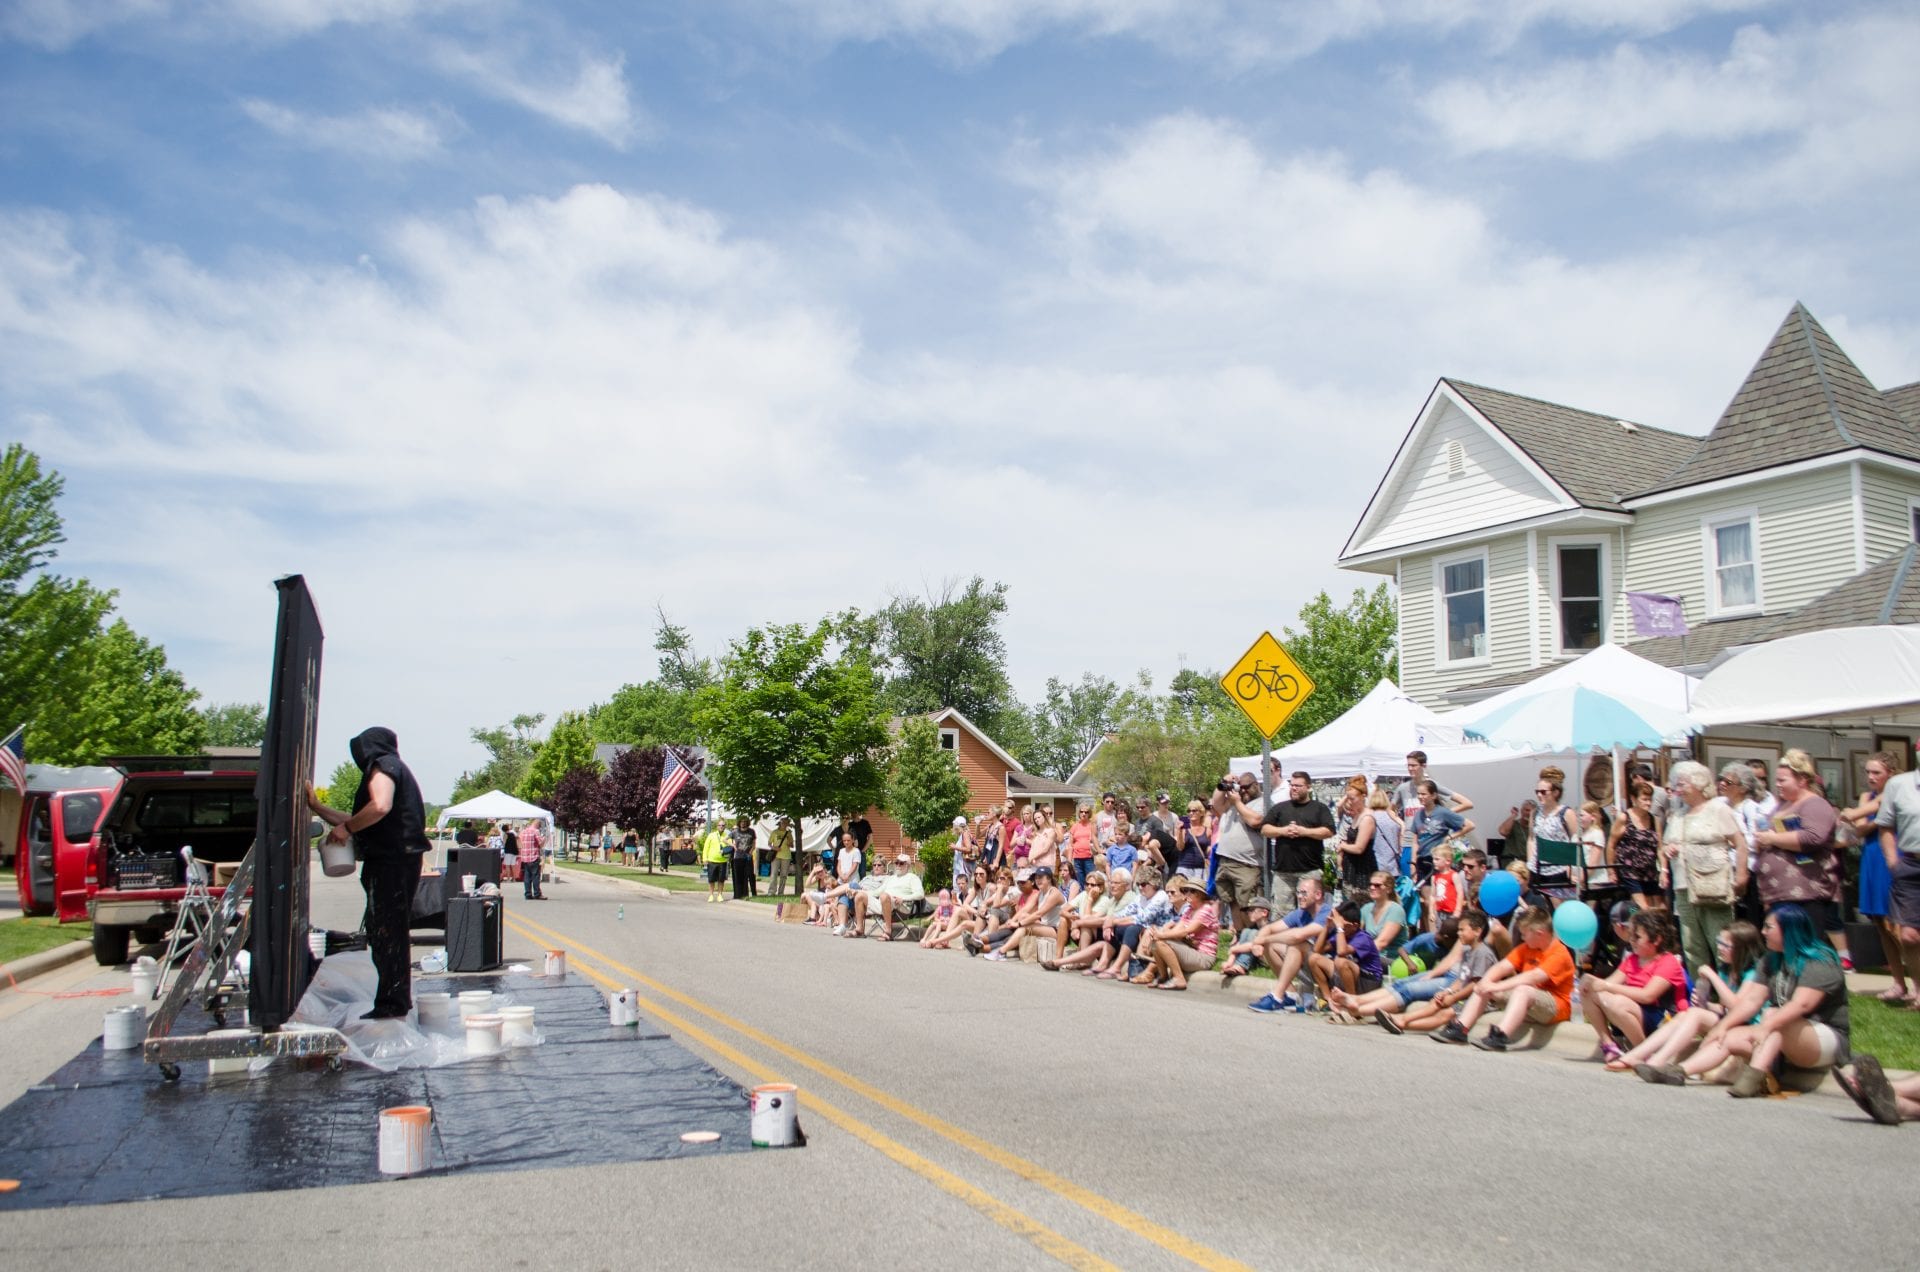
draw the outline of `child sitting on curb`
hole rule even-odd
[[[1522,911],[1513,924],[1520,938],[1506,959],[1495,965],[1471,990],[1458,1016],[1431,1035],[1435,1041],[1458,1045],[1469,1042],[1469,1031],[1490,1005],[1505,1004],[1500,1022],[1472,1044],[1483,1050],[1505,1051],[1524,1024],[1553,1025],[1570,1019],[1575,967],[1571,953],[1554,935],[1551,912],[1537,905]]]

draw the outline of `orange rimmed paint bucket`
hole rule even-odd
[[[429,1167],[432,1119],[431,1110],[425,1106],[399,1106],[381,1111],[379,1116],[378,1169],[382,1174],[409,1175],[423,1172]]]

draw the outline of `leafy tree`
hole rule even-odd
[[[1060,780],[1067,778],[1100,740],[1145,706],[1150,695],[1150,683],[1144,674],[1134,687],[1125,688],[1108,678],[1085,672],[1078,683],[1070,685],[1053,676],[1047,680],[1045,698],[1031,710],[1033,741],[1027,761],[1031,771]]]
[[[206,745],[226,747],[263,747],[265,738],[266,713],[263,703],[232,703],[228,704],[211,704],[202,711]]]
[[[636,832],[647,843],[665,826],[687,824],[695,818],[708,793],[697,775],[699,759],[682,754],[682,759],[696,767],[696,776],[685,784],[661,816],[655,815],[666,752],[665,747],[633,747],[615,757],[601,786],[601,801],[598,808],[602,820]]]
[[[720,683],[701,691],[694,720],[712,756],[715,794],[734,810],[753,816],[779,814],[795,819],[878,805],[885,793],[889,737],[876,674],[852,614],[818,622],[811,630],[796,624],[750,629],[722,658]]]
[[[563,776],[577,769],[585,768],[598,773],[601,768],[594,756],[594,744],[589,723],[581,712],[565,712],[558,718],[545,742],[539,745],[531,764],[517,791],[518,797],[546,807]]]
[[[696,692],[715,683],[717,677],[711,660],[697,655],[687,630],[671,621],[662,606],[656,606],[657,625],[654,647],[658,655],[658,681],[673,691],[688,693]]]
[[[1277,744],[1312,734],[1346,712],[1383,678],[1397,679],[1397,607],[1384,580],[1371,593],[1357,587],[1346,605],[1336,609],[1324,590],[1300,609],[1297,628],[1287,627],[1280,638],[1290,654],[1315,681],[1316,691],[1296,710],[1276,739]]]
[[[204,721],[195,706],[198,696],[179,673],[167,665],[164,649],[138,635],[124,620],[117,620],[84,647],[88,691],[57,720],[58,731],[65,734],[68,753],[92,757],[119,754],[191,755],[204,745]]]
[[[908,836],[921,843],[951,825],[952,818],[964,811],[971,793],[954,753],[939,747],[938,729],[927,715],[916,715],[905,718],[895,750],[892,773],[887,794],[887,806]]]
[[[557,783],[548,806],[560,830],[573,833],[589,832],[609,820],[604,811],[603,779],[596,767],[578,767],[567,772]]]
[[[674,624],[660,608],[654,646],[659,656],[656,680],[623,686],[607,703],[590,707],[588,714],[593,741],[639,745],[684,745],[697,739],[693,718],[696,693],[714,682],[715,674],[711,661],[696,655],[687,629]]]
[[[950,579],[923,598],[896,596],[878,615],[879,655],[889,673],[885,689],[888,706],[898,715],[926,714],[954,707],[1006,746],[1006,719],[1020,712],[1005,673],[1005,646],[998,626],[1007,609],[1007,586],[975,576],[961,589]]]
[[[510,793],[519,788],[532,765],[537,745],[533,733],[544,719],[544,714],[522,714],[515,716],[506,726],[470,730],[471,739],[486,748],[491,758],[478,769],[463,773],[457,781],[450,803],[458,803],[495,789]]]
[[[330,807],[349,811],[358,792],[362,777],[360,770],[350,759],[341,761],[332,772],[325,786],[325,801]]]

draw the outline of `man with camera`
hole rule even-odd
[[[1212,802],[1217,828],[1214,845],[1217,862],[1214,882],[1216,896],[1230,906],[1235,930],[1247,926],[1248,905],[1261,891],[1261,853],[1266,850],[1261,831],[1269,806],[1253,773],[1226,776],[1217,785]]]

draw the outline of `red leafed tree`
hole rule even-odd
[[[663,826],[688,824],[693,819],[700,804],[706,799],[706,789],[698,776],[702,762],[682,754],[682,760],[694,768],[695,776],[685,783],[661,817],[655,814],[666,749],[656,746],[634,746],[615,757],[601,783],[603,816],[621,828],[636,831],[643,844],[651,841]]]
[[[592,831],[609,819],[604,811],[605,795],[601,776],[592,767],[578,767],[566,773],[557,784],[551,798],[551,809],[556,825],[563,831],[581,833]]]

